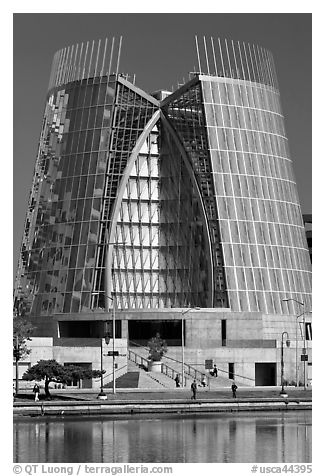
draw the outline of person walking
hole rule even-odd
[[[33,389],[33,391],[35,395],[35,402],[39,401],[39,397],[40,389],[39,385],[36,382]]]
[[[178,373],[175,378],[176,387],[179,388],[180,386],[180,378]]]
[[[216,365],[214,365],[213,372],[212,373],[214,377],[217,377],[218,375],[218,370]]]
[[[197,389],[197,385],[196,380],[194,380],[191,385],[191,389],[192,393],[191,399],[197,400],[196,399]]]
[[[236,391],[238,387],[237,386],[235,383],[235,382],[234,380],[231,386],[233,399],[234,398],[236,398]]]

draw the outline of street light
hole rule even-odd
[[[106,292],[108,293],[110,292],[110,288],[108,284],[109,282],[109,271],[110,267],[109,252],[110,246],[114,246],[125,245],[125,243],[121,242],[109,242],[108,231],[106,227],[105,233],[105,237],[106,257],[105,270],[104,268],[105,274]],[[112,322],[113,320],[113,356],[112,354],[113,360],[113,394],[117,393],[116,392],[115,371],[115,303],[114,298],[103,292],[94,292],[91,294],[104,294],[105,298],[111,300],[113,305]],[[108,311],[108,306],[106,302],[105,307]]]
[[[108,299],[112,301],[112,310],[113,308],[112,317],[112,332],[113,336],[112,337],[113,347],[113,351],[112,355],[113,359],[113,394],[117,393],[116,392],[116,388],[115,367],[115,302],[113,297],[108,296],[104,293],[101,293],[102,294]],[[108,335],[106,332],[105,338],[105,342],[108,344],[110,340]],[[102,338],[101,340],[101,366],[102,364]],[[101,386],[102,384],[102,375],[101,377]],[[94,295],[99,293],[91,293]],[[107,322],[109,321],[104,321]],[[101,391],[102,393],[102,388]]]
[[[113,394],[117,393],[116,392],[116,387],[115,368],[115,302],[113,297],[107,296],[106,297],[112,301],[112,308],[113,310],[112,315],[113,319],[112,320],[113,342]]]
[[[99,393],[97,398],[102,400],[106,400],[107,398],[107,396],[103,389],[103,349],[102,344],[103,336],[101,336],[100,341],[101,356],[100,360],[101,374],[101,378],[100,393]],[[106,328],[105,331],[104,336],[105,342],[108,346],[110,339],[109,335]],[[108,321],[103,321],[105,322],[105,326],[108,322]]]
[[[184,319],[183,317],[184,315],[192,310],[200,310],[200,307],[193,307],[195,308],[190,308],[182,311],[181,314],[182,314],[181,325],[181,334],[182,340],[181,338],[182,344],[182,387],[184,387],[185,376],[184,375],[184,355],[185,349],[184,326]]]
[[[286,299],[282,299],[283,302],[287,302],[291,301],[295,302],[301,306],[303,307],[303,312],[297,316],[296,317],[296,388],[298,385],[298,379],[299,381],[298,374],[298,321],[299,317],[303,316],[304,330],[302,337],[304,341],[304,353],[306,348],[305,341],[305,313],[304,302],[299,301],[293,298],[288,298]],[[304,389],[306,389],[306,373],[305,360],[304,363]]]
[[[287,336],[286,343],[287,347],[291,346],[290,345],[290,342],[288,333],[285,330],[283,333],[282,331],[281,344],[281,386],[282,386],[280,394],[282,396],[287,396],[286,392],[284,390],[284,367],[283,348],[283,339],[285,334]]]

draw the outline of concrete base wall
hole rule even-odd
[[[223,348],[200,349],[189,349],[185,348],[184,357],[184,362],[202,372],[206,372],[209,376],[209,371],[205,369],[205,360],[212,360],[219,370],[219,376],[225,379],[229,379],[229,363],[233,364],[234,371],[237,384],[248,386],[253,386],[257,385],[256,376],[255,364],[268,363],[274,363],[276,368],[276,376],[275,385],[281,386],[281,341],[275,349],[253,349],[222,347]],[[300,361],[300,356],[301,348],[298,348],[298,354],[299,358],[296,372],[296,350],[295,346],[290,348],[284,347],[284,380],[294,385],[297,380],[296,374],[298,374],[298,381],[302,385],[304,381],[304,363]],[[182,361],[182,352],[180,347],[169,347],[166,356]],[[306,373],[306,384],[311,384],[312,375],[310,367],[306,361],[305,371]],[[309,361],[311,361],[311,353],[309,348]],[[172,367],[172,362],[165,362]]]
[[[256,364],[268,363],[275,365],[275,385],[281,385],[281,342],[283,337],[284,379],[289,382],[304,382],[304,375],[307,384],[311,379],[311,341],[305,341],[303,321],[311,323],[311,314],[298,318],[294,315],[268,315],[260,313],[234,312],[227,309],[148,309],[140,310],[116,311],[116,319],[121,321],[122,339],[116,339],[116,348],[120,349],[123,356],[117,358],[117,374],[125,373],[127,366],[128,320],[184,320],[185,362],[195,367],[200,371],[204,371],[205,360],[212,359],[220,370],[220,375],[228,378],[229,363],[233,364],[236,381],[244,385],[256,385]],[[91,362],[93,369],[100,369],[100,351],[98,345],[87,346],[86,339],[84,345],[64,344],[65,339],[58,339],[58,321],[70,320],[108,320],[112,318],[111,314],[104,311],[97,311],[89,313],[63,315],[54,315],[49,330],[53,332],[54,346],[52,338],[33,338],[31,360],[32,365],[42,358],[54,358],[60,362]],[[112,357],[104,357],[103,366],[106,370],[105,382],[110,381],[112,372]],[[180,347],[169,347],[168,355],[182,361],[182,351]],[[304,344],[308,355],[308,362],[301,362]],[[287,337],[290,341],[290,347],[286,348]],[[42,332],[44,336],[44,326],[42,326]],[[95,380],[94,385],[100,384]],[[111,351],[112,341],[109,348]]]
[[[101,353],[100,342],[95,346],[88,346],[86,341],[89,339],[72,339],[75,345],[67,346],[53,345],[53,338],[34,337],[28,344],[32,352],[23,360],[19,364],[19,379],[21,379],[23,374],[29,367],[34,365],[40,360],[47,360],[54,359],[62,365],[66,363],[81,364],[90,363],[93,370],[101,370]],[[127,341],[124,339],[115,339],[115,351],[119,351],[119,356],[114,357],[115,365],[115,377],[117,378],[127,372]],[[103,378],[104,385],[113,380],[113,357],[106,354],[114,349],[112,339],[108,346],[103,339],[102,345],[103,351],[103,368],[106,372]],[[100,388],[100,378],[92,379],[92,388]],[[29,385],[31,383],[22,381],[21,389]],[[15,377],[15,367],[14,369],[14,379]],[[64,342],[67,343],[67,338]]]

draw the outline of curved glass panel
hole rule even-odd
[[[311,307],[311,274],[304,227],[288,147],[278,92],[271,88],[253,82],[218,78],[205,78],[202,82],[204,106],[207,126],[209,147],[212,163],[212,169],[223,249],[225,258],[225,270],[231,309],[239,311],[261,311],[272,314],[285,312],[287,306],[281,300],[289,295]]]
[[[181,155],[172,139],[159,123],[151,131],[137,156],[124,191],[116,229],[115,241],[122,244],[115,247],[112,267],[113,289],[119,308],[153,308],[195,306],[203,307],[207,305],[207,285],[208,268],[206,244],[204,240],[203,221],[200,217],[199,205],[189,176]]]

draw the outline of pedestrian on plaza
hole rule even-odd
[[[201,385],[204,387],[208,386],[207,385],[207,381],[205,376],[203,376],[201,381]]]
[[[176,387],[179,388],[180,386],[180,378],[178,373],[175,378]]]
[[[195,378],[191,385],[191,389],[192,393],[191,399],[192,399],[196,400],[197,388],[197,384]]]
[[[218,375],[218,370],[216,365],[214,365],[213,372],[212,373],[214,377],[217,377]]]
[[[33,389],[33,391],[35,395],[35,402],[39,401],[39,397],[40,389],[39,385],[36,382]]]
[[[238,387],[237,386],[235,383],[235,382],[234,380],[231,386],[233,399],[234,398],[236,398],[236,391]]]

